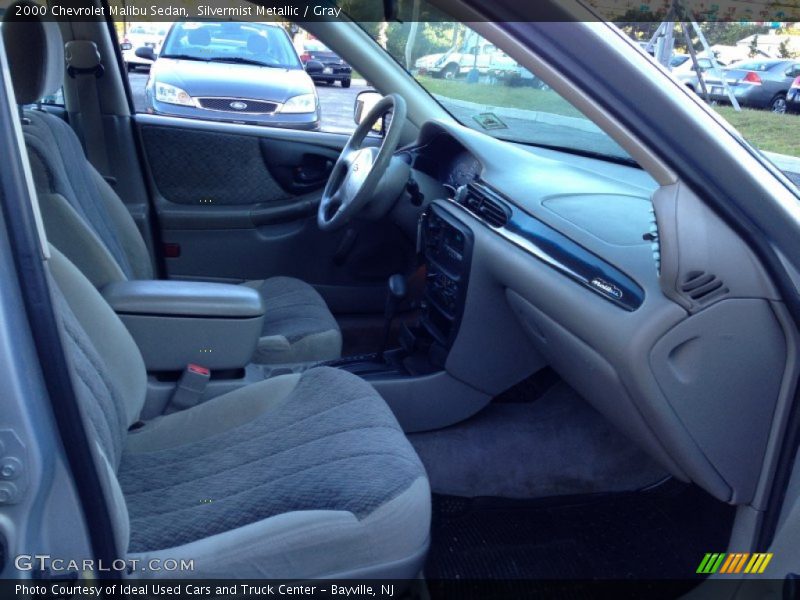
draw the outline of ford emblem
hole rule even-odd
[[[231,102],[229,106],[233,109],[239,111],[245,110],[246,109],[248,105],[246,103],[239,101],[233,101],[235,102]]]

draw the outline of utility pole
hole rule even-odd
[[[740,106],[727,81],[723,74],[714,54],[709,45],[705,36],[696,21],[684,19],[684,11],[679,0],[673,0],[666,16],[668,20],[661,23],[647,44],[645,49],[653,55],[658,62],[667,69],[671,68],[670,63],[674,50],[674,34],[676,22],[680,24],[693,66],[703,93],[704,98],[708,103],[710,99],[703,75],[698,62],[689,30],[690,25],[700,41],[715,73],[719,73],[722,87],[731,104],[736,111],[740,111]]]
[[[696,73],[700,87],[702,91],[702,95],[706,102],[710,102],[710,99],[707,87],[702,72],[699,70],[697,56],[692,41],[691,34],[685,22],[681,22],[681,29],[688,49],[695,73]]]

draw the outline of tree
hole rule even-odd
[[[766,26],[750,23],[742,23],[719,21],[714,22],[705,22],[701,24],[704,33],[710,45],[726,45],[731,46],[743,39],[753,35],[766,33],[768,29]]]
[[[661,22],[667,17],[663,10],[656,12],[649,11],[644,12],[637,9],[630,9],[618,18],[614,19],[614,23],[634,40],[647,42],[652,38]]]
[[[404,55],[406,67],[409,69],[413,66],[413,53],[419,26],[419,20],[420,0],[414,0],[412,18],[409,35],[406,42],[405,55]]]
[[[753,36],[749,45],[749,50],[748,54],[750,58],[754,58],[754,57],[758,56],[759,52],[758,43],[758,34]]]
[[[782,58],[789,59],[794,58],[796,53],[791,50],[789,46],[789,37],[785,37],[779,45],[778,49],[779,57]]]

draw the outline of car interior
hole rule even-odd
[[[194,577],[442,579],[588,577],[693,577],[704,552],[753,548],[778,462],[780,437],[796,391],[798,332],[782,292],[757,252],[691,181],[618,122],[612,111],[581,96],[552,61],[528,51],[491,21],[474,27],[582,110],[630,161],[513,142],[459,122],[353,21],[308,23],[310,31],[363,75],[380,95],[349,135],[135,113],[114,30],[105,23],[16,18],[8,8],[0,29],[49,254],[49,281],[71,377],[100,477],[119,556],[194,558]],[[102,77],[81,64],[87,45],[102,65]],[[40,99],[63,89],[65,107],[42,106]],[[607,43],[639,53],[623,36]],[[588,23],[585,35],[609,36]]]

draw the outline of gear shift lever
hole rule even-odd
[[[407,294],[407,283],[405,277],[400,274],[394,274],[389,279],[387,285],[387,296],[384,317],[384,323],[383,340],[378,353],[379,360],[383,360],[384,354],[388,346],[392,324],[396,316],[400,304],[405,298]]]

